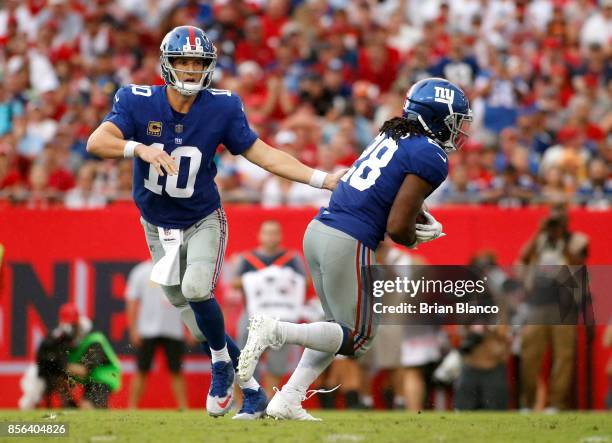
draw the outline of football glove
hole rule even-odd
[[[416,229],[416,238],[414,243],[408,247],[415,249],[419,244],[431,241],[436,239],[445,235],[442,231],[443,228],[441,223],[438,222],[431,214],[424,210],[423,215],[426,218],[427,222],[426,224],[422,224],[418,223],[415,225]]]

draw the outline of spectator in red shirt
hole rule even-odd
[[[43,161],[47,178],[48,187],[60,192],[65,192],[74,187],[75,183],[74,176],[66,166],[68,156],[63,152],[61,147],[49,144],[44,148]]]
[[[569,117],[567,124],[569,126],[575,126],[581,131],[585,138],[588,146],[592,149],[596,147],[600,144],[605,144],[604,142],[606,134],[597,122],[592,117],[592,105],[589,100],[585,95],[579,94],[581,95],[575,95],[568,105]]]
[[[278,40],[282,28],[288,20],[289,4],[287,0],[268,0],[264,14],[262,18],[262,24],[265,42],[271,46],[275,46]]]
[[[0,199],[12,199],[18,191],[24,187],[23,178],[18,169],[14,158],[16,158],[14,149],[7,141],[0,141]]]
[[[240,63],[244,61],[251,60],[257,62],[261,67],[265,68],[274,62],[274,51],[264,38],[261,18],[254,16],[245,21],[244,35],[244,39],[238,42],[235,53],[235,62]]]
[[[292,113],[295,108],[297,101],[296,97],[290,93],[282,77],[276,75],[272,75],[268,77],[266,84],[266,95],[265,100],[261,109],[261,115],[272,120],[275,122],[282,120]]]
[[[55,204],[59,201],[59,197],[57,194],[56,189],[50,186],[48,172],[44,164],[40,163],[39,164],[35,164],[31,167],[28,178],[29,195],[28,196],[27,207],[31,209],[45,209]]]
[[[375,30],[365,43],[365,47],[360,50],[357,75],[360,80],[366,80],[378,86],[381,92],[387,92],[391,87],[396,78],[399,67],[399,55],[398,51],[387,46],[385,42],[385,34],[384,30],[379,28]]]
[[[310,105],[306,104],[298,107],[294,113],[283,122],[283,128],[293,131],[296,135],[296,139],[294,144],[295,148],[299,154],[299,160],[313,168],[316,164],[316,155],[317,147],[321,140],[321,128],[313,108]]]
[[[338,131],[332,138],[328,148],[334,155],[336,164],[345,167],[350,167],[357,159],[356,149],[351,140],[344,132]],[[345,123],[349,121],[345,119]]]
[[[237,80],[233,88],[241,98],[248,113],[249,111],[258,112],[265,101],[267,93],[262,70],[256,61],[245,61],[238,65],[237,70]]]

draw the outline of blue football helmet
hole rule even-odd
[[[467,98],[462,89],[447,80],[440,78],[429,78],[417,82],[408,91],[403,110],[403,117],[410,120],[416,120],[428,135],[440,144],[445,150],[450,151],[461,148],[469,136],[468,131],[469,125],[472,120],[472,112]]]
[[[163,39],[160,48],[161,73],[166,84],[184,95],[195,95],[200,91],[206,89],[210,85],[215,67],[217,58],[215,47],[202,29],[192,26],[179,26],[170,31]],[[188,71],[192,74],[202,74],[198,83],[181,81],[176,72],[189,72],[175,69],[171,63],[175,57],[198,57],[203,59],[204,63],[204,71]]]

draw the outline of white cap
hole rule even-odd
[[[258,63],[253,61],[246,61],[239,64],[237,68],[237,72],[239,76],[251,74],[259,78],[262,74],[262,70]]]
[[[291,144],[295,142],[296,140],[296,136],[294,132],[289,130],[282,130],[277,134],[275,138],[275,142],[277,145],[286,144]]]

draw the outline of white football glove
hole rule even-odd
[[[419,244],[431,241],[436,239],[445,235],[442,231],[443,228],[441,223],[436,220],[431,214],[424,210],[423,214],[427,220],[427,224],[420,224],[418,223],[415,225],[416,229],[416,239],[414,243],[409,248],[415,249]]]

